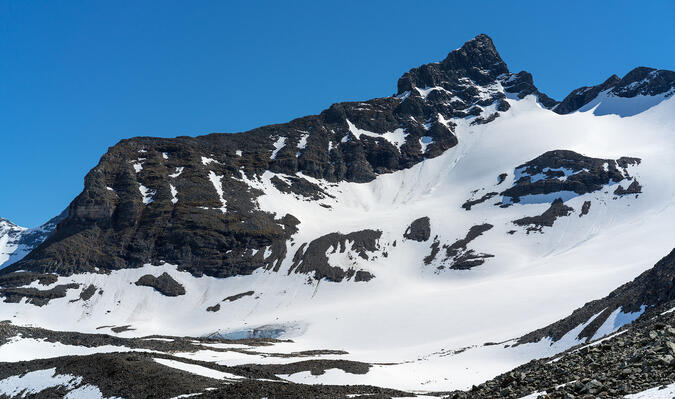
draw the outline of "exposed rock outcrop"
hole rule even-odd
[[[430,237],[431,232],[430,223],[430,218],[425,216],[414,220],[406,230],[404,234],[404,238],[409,239],[415,241],[422,242],[427,241]]]
[[[540,215],[521,218],[511,222],[519,226],[527,226],[527,232],[537,231],[541,232],[543,227],[551,227],[557,218],[567,216],[572,213],[574,209],[564,204],[562,199],[558,198],[551,204],[549,208]]]
[[[135,284],[138,286],[143,286],[152,287],[163,295],[168,296],[176,296],[185,295],[186,292],[184,287],[170,276],[168,273],[165,272],[158,277],[148,274],[141,277]]]
[[[370,230],[363,230],[347,234],[335,233],[327,234],[312,241],[308,244],[302,244],[295,254],[289,273],[313,273],[313,277],[317,280],[326,279],[330,281],[337,282],[353,277],[357,272],[354,268],[359,264],[352,257],[349,264],[331,265],[326,254],[346,253],[349,257],[351,253],[363,259],[368,260],[370,254],[379,250],[378,240],[382,236],[382,231]],[[359,281],[366,281],[371,279],[373,275],[361,273],[359,277]],[[342,266],[349,266],[346,270]]]
[[[639,163],[640,159],[624,157],[617,160],[594,158],[588,157],[569,150],[556,150],[547,152],[530,161],[516,167],[516,179],[512,186],[500,193],[503,197],[507,197],[513,202],[519,202],[521,197],[528,195],[552,194],[562,192],[570,192],[580,195],[600,190],[605,185],[622,181],[630,176],[627,171],[627,166]]]

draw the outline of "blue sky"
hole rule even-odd
[[[414,66],[443,59],[447,53],[481,32],[490,35],[511,71],[529,70],[540,89],[558,100],[578,86],[599,83],[614,73],[621,76],[637,65],[675,70],[674,31],[675,1],[582,3],[554,2],[350,1],[227,2],[223,1],[0,1],[0,215],[24,226],[35,226],[58,214],[83,188],[83,178],[109,146],[124,138],[141,135],[166,137],[247,130],[265,124],[285,122],[299,116],[317,113],[332,103],[392,95],[399,76]]]

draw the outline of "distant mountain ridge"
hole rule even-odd
[[[7,267],[20,260],[27,254],[41,244],[55,229],[57,224],[66,217],[65,211],[61,214],[51,219],[39,227],[33,228],[26,228],[18,226],[7,219],[0,218],[0,269]]]

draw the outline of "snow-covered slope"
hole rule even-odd
[[[480,83],[480,70],[474,80],[461,80],[479,101],[463,114],[438,113],[430,123],[447,127],[457,142],[438,153],[400,167],[385,168],[365,179],[320,178],[304,169],[291,173],[278,167],[247,169],[223,165],[247,151],[229,147],[228,153],[196,158],[194,165],[163,165],[174,156],[148,146],[135,153],[142,165],[126,165],[124,188],[105,185],[112,173],[102,165],[92,171],[87,184],[101,188],[102,198],[79,197],[92,206],[77,208],[77,223],[96,220],[96,232],[76,237],[73,226],[58,247],[96,252],[98,242],[116,237],[100,233],[111,224],[125,224],[120,215],[135,213],[140,226],[115,254],[98,254],[106,266],[78,258],[71,266],[60,253],[54,267],[79,273],[47,277],[52,264],[24,263],[44,278],[15,283],[23,273],[17,270],[0,277],[0,291],[6,299],[0,308],[0,319],[54,329],[93,332],[123,326],[123,336],[154,334],[205,336],[291,338],[293,342],[275,344],[273,351],[286,353],[320,349],[345,350],[348,354],[319,355],[376,364],[366,373],[355,375],[336,369],[317,376],[307,372],[288,374],[288,380],[317,383],[377,385],[409,390],[462,390],[537,357],[550,356],[581,342],[577,337],[589,319],[554,342],[551,338],[511,347],[517,337],[556,321],[590,300],[599,298],[648,269],[672,249],[675,238],[675,100],[669,95],[645,108],[640,98],[626,98],[623,107],[635,106],[636,113],[576,111],[562,115],[549,109],[553,104],[534,89],[510,91],[526,76],[506,73]],[[210,229],[238,245],[217,255],[241,272],[218,275],[216,266],[201,267],[198,261],[173,264],[154,258],[140,267],[122,267],[119,258],[135,263],[140,259],[120,254],[153,234],[151,224],[172,213],[191,216],[193,223],[201,223],[206,214],[228,219],[227,228],[209,219]],[[371,138],[402,154],[413,140],[423,156],[433,138],[390,129],[368,130],[365,122],[344,118],[342,140],[323,143],[330,153],[339,145],[369,145]],[[422,87],[413,84],[395,99],[398,109],[421,102],[453,103],[448,87],[457,82],[433,81]],[[288,361],[283,358],[236,352],[204,351],[183,356],[229,365]],[[298,145],[287,149],[297,164],[307,165],[305,146],[327,136],[324,131],[298,132]],[[288,144],[277,135],[264,136],[269,150],[255,162],[280,161]],[[136,197],[133,213],[130,207],[109,208],[127,185]],[[251,233],[246,222],[262,214],[275,216]],[[234,191],[254,193],[246,214]],[[212,191],[208,200],[194,198],[195,181]],[[281,232],[277,241],[255,240],[275,228]],[[193,251],[218,242],[190,238]],[[153,202],[139,198],[138,187],[153,189]],[[158,253],[151,244],[133,253]],[[168,178],[152,168],[153,163],[162,165]],[[175,183],[180,175],[193,185]],[[438,72],[432,64],[428,77]],[[510,342],[484,346],[488,342]]]

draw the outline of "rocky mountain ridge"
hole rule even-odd
[[[279,190],[313,200],[328,198],[323,186],[342,181],[369,182],[379,175],[407,168],[437,156],[457,145],[454,119],[468,118],[472,124],[489,123],[510,107],[506,97],[522,98],[533,94],[540,104],[559,113],[569,113],[584,105],[596,91],[610,87],[620,96],[661,93],[675,83],[671,72],[639,68],[619,80],[613,78],[599,86],[576,90],[560,104],[538,91],[529,72],[510,73],[488,36],[479,35],[441,61],[410,70],[398,80],[398,95],[366,101],[335,104],[320,114],[297,119],[286,124],[272,125],[237,134],[213,134],[191,138],[160,139],[144,137],[124,140],[110,149],[86,177],[84,191],[70,204],[68,215],[49,239],[13,268],[39,272],[55,272],[60,274],[137,267],[145,263],[160,264],[164,262],[181,265],[194,274],[224,277],[251,273],[258,268],[277,269],[282,260],[295,254],[287,253],[286,244],[297,230],[298,220],[291,214],[275,216],[261,210],[255,204],[261,192],[248,183],[268,171],[278,174],[272,182]]]
[[[85,179],[85,189],[69,206],[69,216],[42,247],[25,258],[16,268],[39,272],[71,273],[95,270],[109,270],[165,262],[184,265],[196,275],[203,274],[222,277],[248,273],[260,267],[271,269],[287,256],[285,244],[294,232],[297,222],[292,215],[277,217],[256,209],[255,200],[261,193],[245,183],[266,171],[292,176],[297,173],[329,183],[341,181],[368,182],[380,174],[407,168],[425,159],[434,158],[457,144],[451,117],[476,117],[475,122],[488,121],[508,106],[500,89],[500,79],[523,91],[532,91],[520,74],[512,79],[488,36],[480,35],[449,55],[434,76],[443,81],[422,81],[423,72],[413,70],[400,79],[399,89],[412,88],[397,96],[361,102],[336,104],[318,115],[297,119],[286,124],[268,126],[237,134],[214,134],[192,138],[184,137],[173,139],[136,138],[123,141],[111,148]],[[277,179],[275,186],[311,199],[325,197],[322,188],[302,177],[288,177],[284,183]],[[448,89],[427,89],[426,83],[445,85]],[[453,90],[452,98],[447,98],[449,89]],[[263,256],[266,247],[272,255]],[[433,68],[435,63],[421,68]]]

